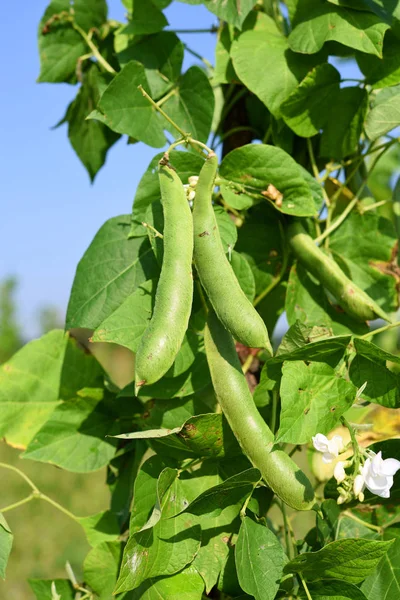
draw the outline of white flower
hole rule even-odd
[[[336,479],[337,483],[341,483],[346,477],[346,473],[344,467],[346,463],[343,461],[338,461],[336,465],[335,466],[333,474],[335,479]]]
[[[312,437],[313,444],[315,449],[323,453],[322,461],[325,463],[331,463],[338,455],[344,448],[343,440],[341,436],[336,435],[330,440],[324,435],[320,433],[317,433],[316,436]]]
[[[383,460],[382,458],[381,451],[376,454],[370,452],[371,457],[366,460],[364,465],[360,469],[364,484],[371,493],[383,498],[390,498],[390,490],[393,484],[393,477],[400,468],[400,462],[396,459],[390,458]]]
[[[357,497],[361,494],[365,487],[365,485],[364,478],[362,474],[359,474],[355,477],[353,485],[353,490],[355,497]]]
[[[197,184],[199,177],[200,176],[190,176],[188,179],[190,187],[195,187]]]

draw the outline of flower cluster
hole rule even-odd
[[[187,198],[189,202],[193,202],[193,201],[195,197],[195,190],[199,177],[197,176],[190,176],[188,179],[189,183],[183,186],[186,192]]]
[[[364,498],[364,489],[366,488],[375,495],[384,498],[390,498],[390,490],[393,485],[393,477],[400,468],[400,461],[393,458],[383,459],[381,452],[375,453],[370,450],[365,450],[356,445],[353,449],[354,453],[353,457],[346,461],[337,461],[334,470],[334,476],[339,486],[338,505],[356,498],[362,502]],[[332,463],[345,448],[341,436],[336,435],[330,440],[323,434],[319,433],[311,439],[315,449],[323,454],[322,459],[324,463]],[[348,474],[345,469],[350,470]]]

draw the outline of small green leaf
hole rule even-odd
[[[201,600],[203,596],[204,585],[203,580],[194,566],[189,566],[177,574],[172,576],[155,579],[150,579],[145,582],[130,594],[129,597],[132,600],[166,600]]]
[[[356,388],[344,379],[337,377],[333,368],[322,362],[305,362],[301,360],[285,362],[282,369],[283,374],[280,391],[282,408],[281,407],[280,427],[275,441],[297,444],[308,443],[317,432],[325,434],[332,430],[342,414],[351,406],[355,398]]]
[[[318,582],[310,584],[307,584],[312,600],[367,600],[367,598],[361,590],[353,584],[347,583],[341,580],[328,580],[326,581]],[[300,586],[298,596],[302,600],[308,600],[305,592]]]
[[[365,130],[370,140],[374,140],[382,136],[396,127],[400,124],[400,85],[381,90],[375,98],[373,103],[372,108],[368,114],[365,123]]]
[[[130,215],[123,215],[109,220],[101,227],[79,263],[73,284],[67,312],[66,325],[68,329],[75,327],[84,327],[95,329],[122,304],[124,300],[134,292],[145,280],[158,276],[159,268],[150,245],[147,239],[127,239],[130,225]]]
[[[390,86],[395,85],[400,83],[400,67],[399,44],[398,39],[391,29],[385,35],[383,50],[383,57],[380,58],[362,53],[357,53],[356,57],[359,68],[366,77],[366,82],[371,85],[375,89],[379,89]]]
[[[30,442],[23,457],[56,465],[72,472],[89,472],[97,470],[108,464],[115,453],[115,444],[106,435],[111,432],[113,417],[106,410],[102,402],[88,397],[61,403],[50,416],[47,421]]]
[[[327,63],[322,63],[309,72],[297,87],[282,104],[280,109],[284,120],[289,127],[298,135],[304,137],[311,137],[317,134],[323,128],[330,118],[330,108],[336,104],[336,97],[339,91],[340,75],[338,71],[331,65]]]
[[[54,600],[54,596],[52,592],[52,586],[60,600],[75,600],[75,592],[71,583],[69,580],[57,579],[49,580],[29,579],[28,582],[37,600]]]
[[[231,258],[231,265],[234,272],[243,291],[248,298],[251,302],[254,300],[256,287],[255,283],[255,279],[251,268],[247,260],[244,255],[240,254],[239,252],[233,251]]]
[[[84,571],[85,583],[99,596],[100,600],[108,600],[111,596],[117,580],[120,562],[122,555],[122,548],[121,543],[115,542],[105,542],[105,541],[91,550],[86,556],[83,567]]]
[[[168,25],[168,21],[160,9],[155,4],[152,0],[133,0],[133,12],[129,23],[124,28],[121,33],[128,35],[129,34],[139,35],[156,33],[160,31]]]
[[[13,542],[13,535],[6,520],[0,512],[0,578],[5,579],[6,568]]]
[[[368,95],[365,89],[354,87],[341,88],[335,102],[330,108],[329,113],[329,119],[326,124],[321,138],[320,155],[326,157],[333,158],[339,160],[353,153],[357,150],[365,116],[368,106]]]
[[[353,10],[346,7],[336,7],[321,0],[299,0],[293,23],[293,29],[289,37],[290,47],[296,52],[310,54],[318,52],[327,41],[335,41],[354,49],[381,57],[384,35],[389,26],[372,13]]]
[[[244,21],[249,13],[258,0],[241,0],[239,4],[236,0],[203,0],[203,2],[209,10],[219,17],[222,20],[234,26],[240,30]]]
[[[273,600],[279,588],[279,583],[283,573],[283,568],[288,559],[284,553],[281,544],[273,533],[265,525],[254,522],[251,518],[245,517],[242,521],[235,549],[235,558],[239,582],[244,591],[253,596],[257,600]]]
[[[217,205],[214,207],[214,211],[220,235],[223,247],[226,253],[232,251],[236,243],[238,235],[236,226],[229,215],[222,206]]]
[[[85,517],[79,517],[78,521],[83,528],[87,537],[89,544],[94,547],[104,542],[115,541],[119,536],[120,532],[117,519],[114,513],[108,510],[96,514]]]
[[[382,559],[377,568],[372,574],[368,576],[362,584],[361,589],[369,600],[381,600],[383,597],[386,600],[397,600],[400,588],[400,531],[397,524],[385,530],[383,537],[384,540],[394,540],[393,544],[389,549],[387,553]]]
[[[294,573],[301,572],[306,579],[311,581],[334,578],[351,583],[359,583],[374,570],[376,566],[392,545],[393,541],[380,541],[350,538],[333,542],[316,552],[301,554],[289,562],[283,570],[287,573]]]
[[[88,31],[92,28],[100,27],[107,19],[108,8],[106,0],[74,0],[73,2],[74,18],[78,25],[86,31]]]
[[[150,92],[149,85],[143,65],[136,61],[132,60],[115,76],[100,98],[97,108],[87,117],[99,120],[117,133],[126,134],[151,146],[157,148],[164,146],[165,142],[164,129],[165,125],[148,101],[137,87],[141,84],[146,92]]]
[[[287,214],[302,216],[314,216],[316,212],[310,189],[304,179],[297,163],[284,151],[274,146],[259,144],[255,145],[250,144],[231,151],[223,160],[220,169],[220,176],[227,180],[239,184],[250,192],[260,194],[260,200],[264,199],[260,193],[267,190],[268,186],[272,184],[283,195],[282,206],[273,205],[280,211]]]

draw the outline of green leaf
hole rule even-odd
[[[283,573],[283,568],[288,559],[284,553],[281,544],[273,533],[264,525],[256,523],[250,517],[245,517],[242,521],[235,549],[235,558],[239,582],[244,591],[253,596],[257,600],[273,600],[279,588],[279,583]]]
[[[321,0],[299,0],[293,24],[293,29],[289,36],[289,43],[292,50],[299,53],[312,54],[318,52],[327,41],[334,41],[354,49],[381,57],[384,35],[389,26],[372,13],[353,10],[346,7],[336,7]]]
[[[171,519],[172,515],[179,513],[188,503],[182,484],[179,480],[175,480],[165,496],[163,506],[161,519],[151,528],[131,534],[124,551],[121,570],[114,594],[138,588],[145,581],[154,577],[174,575],[191,563],[199,550],[201,533],[200,527],[196,523],[196,518],[184,514]]]
[[[196,515],[202,515],[206,514],[212,517],[219,516],[226,507],[232,505],[236,505],[241,508],[246,498],[250,495],[261,478],[260,472],[257,469],[251,468],[245,471],[231,476],[222,483],[215,486],[211,487],[202,493],[196,498],[185,508],[185,512]]]
[[[400,83],[400,67],[399,40],[390,29],[385,36],[383,48],[383,57],[380,58],[362,53],[357,53],[356,57],[359,68],[366,77],[366,82],[372,86],[372,88],[377,89],[395,85]]]
[[[375,539],[379,539],[379,534],[375,531],[372,530],[365,525],[362,524],[349,517],[342,517],[338,519],[336,534],[336,539],[353,538]]]
[[[180,78],[176,89],[169,99],[164,102],[163,109],[171,118],[178,125],[186,132],[190,133],[191,137],[200,141],[206,142],[210,133],[214,110],[214,93],[208,78],[204,70],[196,66],[191,66]],[[176,138],[180,138],[181,134],[171,125],[165,121],[165,128]]]
[[[331,65],[327,63],[322,63],[309,72],[297,87],[282,104],[280,108],[283,118],[287,125],[298,135],[304,137],[311,137],[319,133],[320,131],[330,119],[330,108],[335,105],[337,95],[339,91],[340,75],[338,71]]]
[[[121,134],[126,134],[151,146],[157,148],[164,146],[165,142],[164,129],[165,125],[154,109],[138,88],[141,84],[148,94],[150,89],[144,67],[141,63],[133,60],[128,63],[114,78],[101,96],[97,108],[87,118],[98,119],[114,131]]]
[[[312,600],[368,600],[364,594],[359,588],[352,584],[341,581],[331,580],[329,581],[323,581],[319,583],[307,584]],[[302,600],[308,600],[304,590],[300,586],[298,596]]]
[[[7,362],[0,367],[0,436],[5,438],[9,444],[24,448],[40,428],[47,420],[58,404],[61,373],[68,339],[62,330],[54,330],[40,338],[29,343],[20,350]]]
[[[329,119],[326,124],[321,137],[320,155],[326,157],[333,158],[339,160],[357,151],[357,150],[365,116],[368,106],[368,95],[365,89],[354,87],[347,87],[339,90],[335,103],[330,107],[329,114]]]
[[[265,21],[269,22],[269,30],[247,31],[243,33],[232,43],[231,54],[234,68],[239,78],[266,106],[276,119],[280,116],[280,107],[282,103],[296,88],[299,82],[306,76],[307,72],[319,62],[319,57],[300,57],[289,49],[287,38],[281,34],[272,18],[266,17]],[[259,75],[264,72],[268,72],[268,79]]]
[[[333,337],[331,331],[325,327],[311,326],[304,325],[297,320],[295,323],[286,333],[274,357],[268,361],[270,363],[288,361],[286,360],[313,360],[326,362],[334,366],[330,362],[330,357],[339,362],[338,356],[342,357],[346,348],[351,340],[351,335],[346,335]]]
[[[107,510],[96,514],[85,517],[79,517],[77,520],[83,528],[87,537],[89,544],[94,547],[105,542],[115,541],[119,536],[120,532],[116,516],[111,511]]]
[[[130,521],[130,531],[131,535],[141,530],[147,522],[150,517],[155,504],[157,500],[157,492],[158,478],[160,474],[166,466],[162,459],[159,455],[153,455],[142,464],[138,472],[134,485],[133,504]]]
[[[256,3],[257,0],[242,0],[239,2],[236,0],[203,0],[203,2],[209,10],[223,20],[241,30],[244,21],[249,13]]]
[[[37,600],[54,600],[53,589],[60,599],[61,600],[74,600],[75,596],[75,592],[71,583],[69,580],[57,579],[49,580],[29,579],[28,582]]]
[[[115,452],[115,445],[106,435],[112,431],[113,416],[107,412],[102,402],[89,397],[64,402],[57,407],[40,430],[36,434],[29,444],[23,456],[37,461],[50,463],[73,472],[88,472],[100,469],[110,461]]]
[[[91,181],[93,181],[97,173],[105,162],[107,152],[114,143],[118,140],[120,136],[112,131],[101,122],[92,120],[86,120],[86,117],[99,100],[101,86],[105,84],[105,79],[100,73],[97,66],[93,64],[90,68],[84,75],[83,83],[74,101],[68,106],[66,114],[60,124],[68,122],[68,136],[72,146],[88,172]]]
[[[130,61],[134,60],[143,64],[150,89],[152,97],[156,98],[160,97],[169,90],[172,84],[177,83],[181,72],[184,54],[184,46],[177,36],[171,32],[163,32],[143,37],[140,41],[134,40],[134,42],[118,53],[118,59],[122,68]]]
[[[229,26],[226,22],[218,32],[218,37],[215,49],[215,66],[213,82],[215,83],[222,84],[230,83],[238,78],[235,72],[230,54],[231,46],[233,40],[234,30],[232,26]]]
[[[342,414],[351,406],[355,399],[356,389],[352,384],[336,376],[335,371],[331,366],[322,362],[289,361],[284,363],[282,370],[283,375],[280,389],[282,409],[281,407],[280,427],[275,441],[297,444],[308,443],[317,432],[325,434],[332,430]]]
[[[128,239],[128,233],[130,225],[130,215],[123,215],[109,220],[101,227],[78,265],[72,289],[67,312],[66,324],[67,328],[79,327],[96,328],[122,304],[125,299],[129,296],[146,280],[158,275],[159,269],[150,245],[147,239]]]
[[[400,124],[400,85],[393,87],[387,88],[380,91],[375,98],[373,103],[372,108],[368,114],[365,123],[365,131],[370,140],[374,140],[382,136],[396,127]]]
[[[388,408],[396,408],[400,407],[400,400],[399,379],[397,374],[391,371],[379,360],[370,360],[361,354],[358,353],[351,362],[349,372],[350,379],[355,386],[359,388],[367,381],[367,385],[363,391],[362,396],[363,400],[379,404]],[[359,340],[355,339],[355,342]]]
[[[236,243],[238,235],[236,226],[229,215],[222,206],[217,205],[214,207],[214,211],[223,247],[226,253],[232,251]]]
[[[289,325],[293,325],[297,320],[306,325],[318,325],[332,330],[335,335],[341,335],[351,333],[362,334],[368,331],[366,326],[353,320],[340,310],[333,307],[328,300],[328,298],[319,282],[310,276],[302,266],[297,264],[293,266],[290,272],[287,290],[285,308]]]
[[[145,582],[130,594],[129,598],[132,600],[162,600],[201,600],[203,596],[204,582],[194,566],[190,566],[177,574],[169,577],[164,577],[157,579],[150,579]]]
[[[59,398],[63,400],[68,400],[79,395],[84,388],[103,388],[104,374],[102,368],[93,355],[87,353],[75,338],[69,336],[64,358],[59,386]]]
[[[109,600],[112,596],[113,591],[117,580],[120,562],[122,554],[122,548],[121,543],[115,542],[103,542],[91,550],[86,557],[83,565],[85,582],[98,595],[100,600]]]
[[[333,542],[316,552],[301,554],[289,562],[284,569],[286,573],[294,573],[301,572],[307,580],[338,579],[351,583],[360,583],[373,570],[392,545],[393,541],[380,541],[350,538]]]
[[[320,212],[323,206],[324,202],[324,196],[323,189],[320,183],[316,181],[316,180],[303,166],[299,165],[302,175],[304,179],[308,184],[315,204],[316,211]]]
[[[368,600],[381,600],[383,597],[386,600],[398,600],[400,589],[400,531],[397,525],[384,530],[383,540],[395,540],[386,555],[382,559],[377,568],[373,573],[366,578],[361,587],[362,591]]]
[[[6,568],[8,560],[11,550],[13,542],[13,535],[6,520],[0,512],[0,578],[5,579]]]
[[[384,310],[388,312],[395,311],[398,306],[396,267],[392,264],[396,251],[396,234],[393,224],[386,218],[373,211],[369,211],[363,214],[355,209],[344,222],[330,237],[330,248],[334,258],[339,265],[354,282],[366,292]]]
[[[100,27],[107,19],[107,14],[108,12],[106,0],[73,0],[74,18],[80,27],[87,31],[92,28]]]
[[[149,429],[164,428],[171,429],[178,427],[192,416],[208,413],[216,407],[216,400],[211,385],[210,388],[205,391],[190,397],[186,397],[180,400],[176,399],[166,400],[150,400],[145,406],[144,412],[142,416],[142,421],[140,425],[142,429]]]
[[[220,175],[225,179],[240,185],[252,193],[259,193],[262,200],[261,192],[266,191],[269,185],[275,186],[283,196],[281,207],[274,205],[280,211],[287,214],[302,216],[314,216],[316,211],[313,199],[309,187],[305,181],[298,165],[286,152],[274,146],[259,144],[250,144],[231,151],[223,160],[220,169]]]
[[[255,282],[255,278],[249,263],[245,256],[233,250],[231,258],[231,265],[234,272],[243,291],[248,298],[251,302],[254,300],[256,287]]]
[[[143,236],[147,235],[146,229],[143,227],[142,223],[145,219],[146,212],[149,206],[155,201],[159,200],[161,195],[158,172],[158,164],[163,155],[162,153],[156,155],[150,163],[146,171],[142,177],[137,188],[132,211],[132,228],[130,234],[132,236]],[[170,154],[170,162],[180,177],[183,184],[188,184],[188,177],[198,174],[203,164],[203,159],[199,156],[188,152],[172,151]]]
[[[240,448],[224,417],[220,414],[211,413],[191,417],[182,425],[173,429],[160,429],[139,431],[131,433],[121,434],[115,437],[123,439],[150,439],[154,438],[166,445],[181,451],[186,456],[191,457],[195,456],[219,458],[241,454]]]
[[[155,4],[152,0],[133,0],[133,12],[130,21],[127,26],[123,29],[121,33],[139,35],[156,33],[160,31],[168,25],[168,21],[160,9]]]
[[[77,61],[86,51],[86,45],[79,33],[74,30],[69,22],[63,21],[53,21],[48,27],[46,24],[53,15],[70,10],[70,4],[69,0],[52,0],[45,12],[39,25],[38,39],[40,60],[40,73],[38,78],[38,82],[43,82],[56,83],[60,82],[75,83],[77,78],[75,74]]]

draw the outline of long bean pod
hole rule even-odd
[[[201,170],[196,188],[193,213],[194,231],[194,258],[197,271],[201,282],[214,309],[222,323],[234,337],[238,341],[249,347],[260,348],[265,348],[272,354],[268,333],[264,322],[242,290],[224,251],[212,205],[212,195],[218,163],[215,153],[210,153]]]
[[[326,289],[333,295],[345,312],[354,318],[361,321],[373,320],[380,317],[390,322],[390,318],[369,295],[349,279],[335,261],[318,247],[299,221],[294,221],[289,224],[287,232],[289,244],[299,262],[305,267],[308,272],[315,276]]]
[[[264,480],[279,498],[296,510],[311,510],[316,502],[311,484],[305,475],[288,455],[283,451],[274,447],[274,435],[261,416],[256,407],[241,368],[232,336],[226,330],[212,309],[209,313],[205,336],[205,345],[207,358],[213,384],[217,399],[228,422],[243,451],[255,467],[259,469]]]
[[[135,377],[136,391],[143,385],[155,383],[166,373],[173,363],[182,343],[187,328],[192,306],[193,292],[192,260],[193,254],[193,223],[190,209],[182,183],[178,175],[168,163],[168,157],[166,156],[159,162],[159,176],[164,217],[164,230],[163,234],[164,250],[161,272],[157,287],[154,309],[150,322],[143,335],[136,355],[135,368]]]

